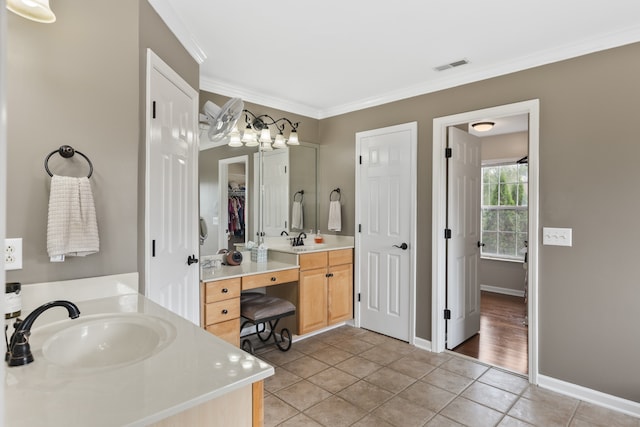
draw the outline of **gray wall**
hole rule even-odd
[[[57,0],[54,6],[58,22],[48,25],[38,24],[8,13],[7,70],[8,146],[7,237],[23,237],[24,269],[7,272],[7,281],[20,281],[24,284],[141,271],[142,243],[138,243],[138,234],[145,231],[138,219],[144,215],[144,192],[137,187],[144,179],[144,75],[146,68],[146,47],[150,46],[197,88],[199,68],[145,0],[89,0],[85,1]],[[69,258],[63,263],[50,263],[46,251],[46,228],[50,179],[43,167],[44,156],[64,144],[71,145],[88,156],[95,166],[91,181],[96,207],[100,239],[100,252],[83,258]],[[79,156],[67,161],[54,154],[49,167],[57,173],[79,176],[87,172],[87,166]]]
[[[640,351],[637,328],[640,323],[640,287],[636,269],[638,255],[640,198],[636,197],[640,171],[636,164],[640,154],[636,125],[640,112],[640,43],[614,49],[327,119],[320,122],[321,165],[333,164],[329,174],[324,167],[320,171],[321,194],[336,185],[342,188],[344,234],[354,234],[354,141],[356,132],[414,121],[418,122],[418,159],[417,336],[431,340],[431,250],[432,120],[438,117],[536,98],[540,99],[540,226],[573,227],[573,248],[540,246],[539,305],[539,361],[541,374],[635,401],[640,401],[640,378],[637,374]],[[326,206],[320,210],[321,222],[326,220]]]

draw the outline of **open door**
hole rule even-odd
[[[448,310],[446,348],[452,349],[480,331],[480,289],[478,281],[478,268],[480,256],[480,232],[481,148],[480,139],[454,127],[448,127],[448,139],[451,155],[448,159],[448,178],[447,229],[451,236],[447,241],[447,306]]]

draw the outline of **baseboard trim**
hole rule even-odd
[[[414,346],[421,349],[429,351],[433,351],[431,341],[424,339],[416,337],[414,339]]]
[[[591,403],[621,412],[633,416],[640,418],[640,403],[633,401],[624,399],[598,391],[543,375],[538,374],[538,385],[541,387]]]
[[[481,291],[486,291],[501,294],[520,297],[524,297],[524,290],[519,290],[488,285],[481,284],[480,287]]]

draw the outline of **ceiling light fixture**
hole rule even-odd
[[[473,123],[472,125],[473,129],[479,132],[485,132],[490,130],[494,127],[495,123],[496,122],[486,121],[482,122]]]
[[[250,147],[255,146],[259,146],[261,151],[269,151],[275,148],[283,148],[289,145],[299,145],[297,130],[299,122],[294,123],[286,118],[275,119],[268,115],[264,114],[258,116],[248,110],[242,110],[245,114],[246,127],[240,141],[246,146]],[[274,126],[279,130],[274,140],[272,139],[269,126]],[[287,140],[284,136],[284,132],[287,123],[291,129]],[[232,138],[230,138],[229,146],[241,146]]]
[[[7,0],[7,9],[16,14],[24,18],[41,23],[52,23],[56,21],[56,17],[49,5],[49,0]]]

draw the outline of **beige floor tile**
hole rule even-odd
[[[440,414],[469,427],[488,427],[495,426],[503,419],[504,414],[469,400],[462,397],[458,397],[445,407]]]
[[[280,427],[324,427],[307,416],[299,412],[299,414],[289,419],[283,423],[278,426]]]
[[[464,427],[463,425],[457,422],[438,414],[426,423],[424,427]]]
[[[330,392],[335,394],[356,382],[360,379],[351,375],[350,375],[345,372],[333,367],[329,368],[308,378],[308,381]]]
[[[573,410],[568,410],[565,408],[561,408],[551,403],[527,399],[522,397],[515,404],[509,411],[508,415],[523,421],[536,425],[547,427],[554,427],[567,426],[573,415]]]
[[[300,411],[302,411],[314,405],[331,396],[331,393],[305,380],[303,380],[292,385],[275,393],[276,396],[293,407]]]
[[[388,340],[382,344],[378,345],[379,348],[396,352],[401,354],[405,356],[418,350],[417,348],[409,343],[393,339],[394,340]]]
[[[273,427],[298,414],[298,411],[294,408],[273,395],[267,395],[264,400],[264,427]]]
[[[475,382],[464,391],[461,396],[499,411],[505,413],[508,411],[518,398],[518,396],[501,389],[479,382]]]
[[[436,367],[428,363],[405,356],[397,361],[391,363],[386,366],[399,372],[417,379],[422,377],[435,369]]]
[[[306,410],[305,414],[326,427],[345,427],[351,425],[365,416],[366,412],[341,398],[336,396],[333,396]]]
[[[403,390],[416,381],[414,378],[408,376],[388,368],[384,367],[379,370],[364,378],[364,380],[387,390],[393,393],[398,393]]]
[[[471,379],[440,368],[437,368],[419,380],[436,386],[453,393],[458,394],[460,393],[474,381]]]
[[[394,397],[373,411],[374,415],[397,427],[403,427],[422,426],[431,418],[436,414],[427,408],[416,404],[400,397]]]
[[[454,357],[449,354],[444,352],[440,353],[435,353],[420,349],[414,352],[407,355],[406,358],[421,361],[437,367]]]
[[[336,342],[333,345],[336,347],[348,352],[352,354],[359,354],[372,348],[375,345],[365,341],[364,341],[356,337],[352,337],[347,339]]]
[[[640,427],[640,418],[633,417],[628,415],[586,402],[580,402],[574,416],[574,421],[585,421],[593,425],[609,427],[614,425],[618,427]]]
[[[339,393],[338,396],[366,411],[371,411],[391,398],[394,394],[386,390],[375,385],[362,380],[350,386]]]
[[[308,356],[304,356],[293,361],[283,365],[282,367],[296,375],[297,375],[303,378],[307,378],[329,367],[330,366],[312,357]]]
[[[499,427],[532,427],[532,424],[527,423],[509,416],[505,416],[498,426]]]
[[[441,365],[440,364],[440,368],[444,369],[469,378],[476,379],[489,370],[488,366],[458,357],[453,357]]]
[[[368,331],[364,329],[351,326],[347,325],[345,325],[339,328],[338,327],[339,332],[345,335],[354,337],[368,333],[370,331]]]
[[[322,349],[326,347],[327,343],[321,340],[316,337],[310,337],[299,341],[295,341],[292,345],[292,349],[306,354],[310,354],[314,352]]]
[[[377,346],[359,354],[359,356],[365,358],[381,365],[386,365],[395,361],[403,357],[404,355],[398,352],[388,349],[382,349]]]
[[[352,357],[352,354],[348,352],[333,346],[328,346],[323,349],[317,351],[309,355],[329,365],[334,365]]]
[[[281,367],[275,366],[275,374],[265,379],[264,384],[265,391],[272,393],[282,389],[291,385],[301,380],[302,378],[292,373]]]
[[[351,427],[393,427],[393,425],[373,415],[368,415],[363,418]]]
[[[356,356],[339,363],[336,367],[350,374],[359,378],[363,378],[380,369],[382,366],[378,364],[367,359]]]
[[[304,353],[297,351],[292,348],[285,352],[276,349],[262,354],[258,355],[259,358],[265,361],[270,364],[280,366],[287,363],[295,360],[305,355]]]
[[[515,374],[508,373],[504,371],[495,368],[491,368],[477,380],[481,382],[519,395],[530,385],[527,379]]]
[[[392,340],[396,342],[396,340],[390,337],[384,335],[369,331],[366,332],[368,333],[360,335],[359,338],[364,341],[371,343],[375,345],[379,345]]]
[[[522,395],[522,397],[535,401],[544,403],[545,404],[551,406],[568,413],[573,413],[576,409],[579,403],[579,400],[559,393],[544,389],[534,385],[529,385]]]
[[[458,395],[424,382],[418,381],[407,388],[398,395],[414,403],[425,407],[435,412],[438,412],[442,409]]]

